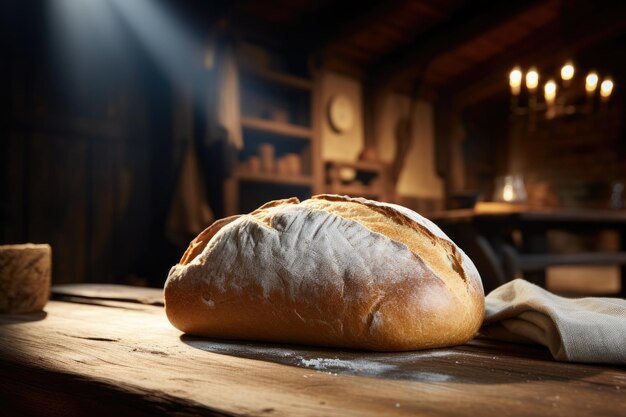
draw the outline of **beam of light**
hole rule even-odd
[[[179,82],[186,83],[192,69],[202,63],[205,46],[202,39],[190,32],[184,23],[178,20],[174,12],[165,9],[163,5],[154,0],[108,0],[127,25],[129,30],[134,33],[150,55],[171,81],[175,83]]]
[[[97,87],[97,83],[103,79],[102,74],[108,72],[111,76],[124,70],[128,62],[128,54],[125,45],[120,23],[107,1],[97,0],[56,0],[48,2],[50,18],[49,22],[50,30],[49,34],[52,47],[51,56],[59,65],[59,71],[63,74],[63,79],[75,93],[86,93]]]
[[[54,49],[50,57],[59,62],[64,81],[68,81],[66,92],[87,99],[96,91],[106,93],[109,86],[114,85],[115,75],[121,75],[123,79],[128,79],[137,60],[137,46],[145,51],[158,69],[175,88],[190,90],[195,70],[201,67],[207,54],[206,37],[191,30],[189,24],[181,16],[158,0],[53,0],[49,2],[50,16],[50,36]],[[200,99],[206,91],[192,91],[193,97]]]

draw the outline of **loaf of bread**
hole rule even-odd
[[[171,323],[182,332],[216,338],[256,340],[387,351],[413,350],[462,344],[474,336],[482,322],[484,310],[484,295],[480,277],[473,263],[436,225],[409,209],[396,205],[334,195],[319,195],[300,203],[296,198],[269,202],[248,215],[235,216],[217,221],[193,240],[180,262],[171,269],[164,289],[166,313]]]

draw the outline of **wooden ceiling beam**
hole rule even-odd
[[[312,54],[323,55],[324,50],[336,43],[340,42],[376,23],[383,16],[392,12],[409,0],[365,0],[325,1],[315,12],[306,14],[302,22],[296,22],[296,27],[281,27],[261,21],[253,15],[243,12],[248,0],[239,0],[237,7],[233,7],[233,25],[239,38],[254,41],[281,52],[303,56]]]
[[[418,69],[423,69],[438,55],[456,48],[501,24],[541,2],[537,0],[529,0],[512,2],[488,0],[469,2],[463,7],[458,10],[446,21],[421,34],[409,44],[392,51],[378,59],[370,68],[368,72],[371,78],[380,82],[387,82],[392,79],[396,82],[404,82],[408,78],[413,77]]]
[[[260,19],[246,11],[246,9],[252,0],[231,0],[224,2],[217,1],[217,3],[224,3],[222,12],[219,19],[216,20],[218,33],[223,36],[230,37],[239,41],[246,41],[264,46],[277,51],[284,51],[284,44],[280,40],[284,33],[277,28]],[[210,0],[204,7],[213,7],[214,0]],[[202,0],[192,0],[193,3]]]
[[[408,0],[370,0],[353,3],[348,1],[332,2],[309,19],[309,23],[303,26],[299,36],[293,38],[298,47],[303,47],[311,53],[319,53],[336,43],[341,42],[379,22],[381,18],[405,4]]]

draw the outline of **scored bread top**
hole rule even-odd
[[[358,201],[346,201],[323,195],[324,196],[304,201],[301,205],[316,210],[325,210],[340,217],[354,221],[374,232],[378,233],[407,246],[415,256],[421,258],[435,274],[444,280],[448,286],[464,286],[469,283],[462,266],[462,259],[460,253],[450,241],[436,235],[425,227],[403,215],[391,207]]]
[[[272,217],[286,205],[296,205],[314,211],[324,211],[348,220],[358,223],[373,232],[378,233],[404,245],[417,257],[421,259],[433,272],[443,280],[448,287],[453,287],[457,291],[462,291],[462,287],[479,284],[482,289],[480,278],[472,279],[466,275],[466,269],[475,269],[464,253],[432,222],[401,206],[357,198],[322,193],[302,202],[295,197],[268,202],[249,215],[261,224],[272,228]],[[241,217],[238,215],[218,220],[192,241],[179,263],[183,265],[190,262],[199,255],[213,237],[220,229]]]

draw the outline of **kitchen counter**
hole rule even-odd
[[[626,368],[564,363],[555,362],[543,347],[506,344],[479,339],[458,347],[415,352],[379,353],[198,338],[183,335],[169,324],[162,306],[134,302],[137,289],[128,289],[130,295],[125,298],[123,286],[114,291],[125,301],[73,294],[49,302],[44,313],[32,315],[0,315],[0,402],[3,415],[37,416],[108,415],[148,415],[283,416],[480,415],[535,416],[618,415],[626,409]]]

